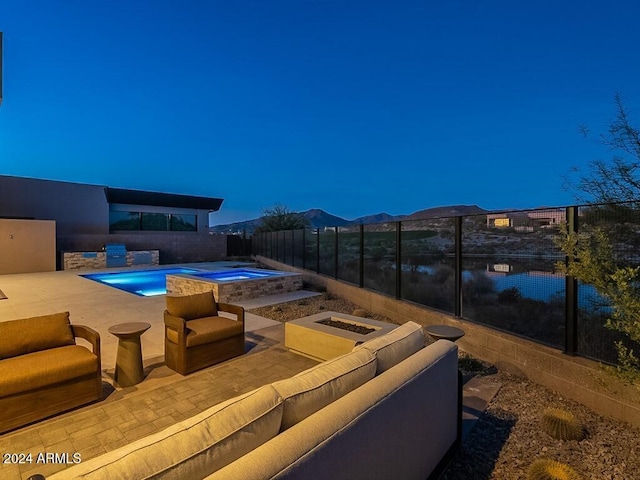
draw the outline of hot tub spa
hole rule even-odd
[[[241,300],[296,291],[302,289],[302,274],[283,272],[273,270],[242,268],[236,268],[207,272],[201,272],[193,274],[172,274],[166,276],[166,288],[168,294],[183,295],[213,291],[215,299],[219,302],[232,303]]]

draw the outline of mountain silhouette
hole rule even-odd
[[[359,217],[352,220],[348,220],[331,214],[321,209],[314,208],[303,212],[297,212],[309,221],[310,228],[318,228],[323,229],[326,227],[343,226],[361,224],[370,224],[408,220],[415,220],[431,218],[481,214],[489,212],[476,205],[455,205],[449,206],[433,207],[417,211],[408,215],[398,215],[394,216],[386,213],[381,213]],[[250,236],[261,223],[261,218],[260,218],[245,221],[213,226],[208,230],[212,233],[227,233],[240,234],[245,233]]]

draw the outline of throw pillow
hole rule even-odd
[[[212,316],[216,316],[218,312],[216,303],[212,291],[183,296],[176,296],[166,295],[166,304],[167,310],[170,315],[188,320]]]

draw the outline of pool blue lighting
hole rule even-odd
[[[280,275],[280,272],[247,270],[243,269],[236,269],[229,271],[218,271],[199,273],[193,274],[195,276],[220,282],[233,281],[271,277]]]
[[[243,269],[234,268],[229,270],[207,271],[178,267],[180,268],[171,268],[147,270],[121,271],[81,275],[82,277],[141,296],[153,296],[166,294],[166,274],[186,274],[217,282],[225,282],[254,279],[277,276],[282,274],[281,272]]]
[[[123,271],[81,275],[85,278],[92,280],[141,296],[154,296],[161,295],[166,293],[166,274],[194,274],[202,271],[188,268],[168,268],[166,269],[142,270],[122,272]]]

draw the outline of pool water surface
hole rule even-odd
[[[141,270],[122,272],[124,271],[80,275],[83,277],[116,288],[141,296],[152,296],[161,295],[166,293],[166,274],[195,274],[203,271],[189,268],[168,268],[166,269]]]
[[[141,296],[153,296],[166,294],[166,274],[186,274],[218,282],[229,282],[254,279],[259,279],[281,275],[281,272],[271,271],[260,271],[236,268],[227,270],[209,271],[181,267],[177,268],[171,268],[147,270],[121,271],[81,275],[82,277]]]

